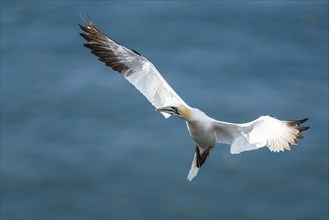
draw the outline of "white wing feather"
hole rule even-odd
[[[300,131],[301,132],[308,129],[308,127],[300,127],[299,125],[307,120],[307,119],[296,121],[282,121],[274,117],[270,116],[261,116],[261,117],[251,122],[243,124],[236,124],[224,122],[217,121],[214,123],[216,139],[218,143],[223,143],[232,145],[230,149],[232,154],[237,154],[246,151],[258,149],[265,146],[269,148],[272,152],[278,152],[286,150],[290,150],[290,145],[295,145],[297,139],[303,139],[303,136],[300,135]]]
[[[157,70],[152,63],[148,61],[144,58],[145,61],[143,65],[143,69],[135,74],[135,73],[130,75],[125,78],[138,89],[152,104],[156,108],[167,106],[176,106],[183,105],[188,106],[177,94]],[[170,114],[165,113],[161,112],[166,118],[170,117]]]
[[[99,60],[103,62],[114,70],[120,73],[144,95],[152,105],[156,108],[167,106],[177,106],[182,105],[187,106],[187,104],[183,101],[166,81],[152,63],[135,51],[132,51],[114,41],[98,30],[92,22],[84,19],[88,27],[79,26],[85,33],[79,34],[89,42],[84,45],[90,49],[92,53],[99,57]],[[167,118],[170,116],[168,113],[160,112]]]

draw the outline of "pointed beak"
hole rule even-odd
[[[173,106],[166,106],[168,107],[157,108],[156,111],[170,114],[171,115],[175,115],[179,116],[180,115],[178,111],[178,108]]]

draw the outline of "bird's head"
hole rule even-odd
[[[189,108],[185,106],[181,105],[177,106],[169,106],[158,108],[155,110],[162,113],[166,113],[171,115],[174,116],[179,117],[185,120],[188,120],[190,118],[191,114],[191,112]]]

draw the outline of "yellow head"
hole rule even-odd
[[[163,112],[169,114],[173,116],[179,117],[187,121],[189,120],[191,116],[191,112],[190,108],[184,105],[180,105],[178,106],[169,106],[156,109],[156,111],[161,112]]]

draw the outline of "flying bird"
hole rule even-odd
[[[230,152],[234,154],[266,147],[273,152],[280,152],[286,150],[290,150],[290,145],[296,145],[298,139],[303,139],[301,132],[310,128],[308,127],[302,127],[301,124],[308,120],[307,118],[301,120],[291,121],[280,120],[272,115],[262,116],[251,122],[238,124],[221,121],[211,118],[199,109],[189,106],[174,90],[167,82],[153,64],[135,50],[130,50],[110,38],[102,32],[88,19],[82,17],[87,26],[78,25],[84,33],[79,34],[88,42],[83,45],[90,49],[92,54],[96,55],[98,59],[119,73],[139,90],[157,110],[166,118],[171,116],[175,116],[185,121],[190,135],[196,144],[192,163],[187,178],[190,182],[197,174],[199,169],[204,163],[213,150],[216,143],[221,143],[230,145]]]

